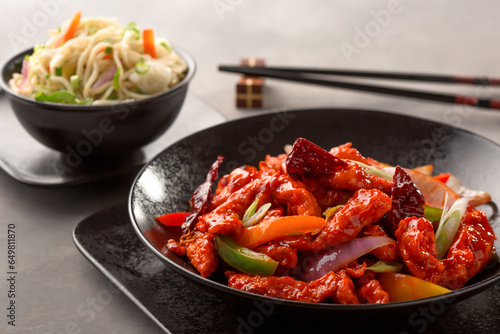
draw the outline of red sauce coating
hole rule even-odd
[[[384,261],[403,261],[408,271],[414,276],[451,289],[459,289],[483,268],[490,259],[494,245],[495,236],[484,212],[469,207],[445,259],[437,260],[433,226],[416,208],[421,208],[424,201],[416,196],[419,191],[409,177],[395,178],[394,182],[369,174],[353,161],[359,161],[378,168],[384,167],[378,161],[365,157],[349,143],[333,148],[328,152],[302,138],[291,159],[285,153],[278,156],[267,155],[257,168],[249,166],[240,167],[220,179],[214,195],[196,218],[196,228],[186,235],[181,245],[173,239],[164,238],[162,252],[169,250],[181,256],[186,256],[203,277],[208,277],[218,269],[223,271],[225,266],[219,267],[219,256],[215,248],[214,239],[215,234],[237,235],[243,231],[242,217],[250,205],[258,198],[259,206],[268,203],[272,205],[262,219],[292,215],[306,215],[322,217],[325,210],[333,206],[342,205],[327,221],[323,230],[301,235],[285,235],[257,247],[253,251],[266,254],[280,264],[272,276],[250,275],[232,271],[225,271],[229,287],[266,296],[306,302],[332,302],[342,304],[386,303],[390,301],[387,293],[375,278],[375,272],[366,269],[378,259]],[[385,236],[393,231],[398,243],[380,247],[309,283],[294,279],[300,267],[301,260],[309,254],[364,236]],[[387,229],[387,212],[392,212],[394,229]],[[152,231],[150,240],[157,240],[156,231]],[[288,175],[287,168],[296,172]]]
[[[436,247],[434,241],[434,234],[432,225],[427,219],[410,217],[405,219],[400,222],[396,235],[398,239],[398,250],[405,263],[412,275],[453,290],[461,287],[484,267],[490,258],[494,244],[495,236],[484,212],[476,210],[465,215],[453,243],[450,248],[446,258],[440,261],[436,256]]]
[[[340,277],[335,272],[331,272],[314,281],[308,283],[296,280],[288,276],[283,277],[271,276],[255,276],[244,274],[233,274],[228,277],[228,285],[236,289],[271,297],[293,300],[297,301],[318,303],[323,302],[330,298],[336,298],[337,287]]]
[[[326,225],[313,242],[313,250],[322,250],[330,246],[334,245],[354,239],[364,227],[377,221],[391,208],[391,199],[384,193],[375,189],[360,189],[355,193],[353,197],[328,220]]]
[[[374,256],[383,261],[395,261],[399,256],[396,244],[391,244],[380,247],[376,249],[371,252]],[[368,236],[388,236],[388,234],[384,231],[380,225],[367,225],[363,230],[363,235]]]
[[[214,239],[214,234],[205,233],[198,237],[186,247],[186,254],[189,259],[191,263],[200,273],[201,277],[209,277],[217,269],[219,260],[218,254],[215,248]]]

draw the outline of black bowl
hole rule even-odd
[[[450,172],[471,188],[485,190],[491,194],[494,201],[500,199],[500,179],[495,177],[500,159],[500,147],[491,141],[463,130],[427,120],[390,113],[362,110],[316,109],[265,114],[226,123],[194,134],[168,147],[141,170],[132,186],[129,198],[129,212],[133,226],[142,242],[167,265],[193,281],[220,294],[222,298],[232,298],[244,302],[272,302],[275,310],[304,317],[336,317],[352,320],[374,316],[397,317],[406,316],[421,307],[441,308],[477,294],[500,280],[500,265],[479,274],[464,287],[446,295],[412,301],[374,305],[340,305],[324,303],[312,304],[265,297],[229,288],[223,276],[219,274],[207,279],[200,276],[184,257],[180,257],[169,251],[165,256],[160,250],[169,238],[179,237],[178,228],[167,228],[155,222],[155,217],[170,212],[187,211],[191,194],[198,185],[204,181],[207,171],[218,155],[224,156],[225,160],[220,170],[222,174],[238,166],[247,164],[256,166],[268,153],[274,155],[282,153],[284,145],[293,143],[296,138],[303,137],[327,149],[349,141],[365,155],[390,164],[411,167],[434,163],[436,173]],[[500,226],[494,205],[481,207],[487,212],[496,234],[500,236]]]
[[[41,102],[19,95],[10,89],[8,82],[12,77],[13,73],[20,73],[24,56],[32,54],[33,50],[29,49],[18,54],[3,64],[1,72],[0,84],[7,96],[16,116],[25,129],[38,141],[48,147],[79,159],[104,158],[114,158],[128,156],[157,138],[169,128],[181,110],[189,85],[196,71],[196,64],[194,58],[185,51],[176,49],[177,54],[187,63],[187,72],[185,78],[177,85],[168,91],[138,101],[101,106],[71,105]]]

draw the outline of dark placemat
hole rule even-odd
[[[435,304],[411,314],[408,318],[388,320],[388,316],[380,313],[380,321],[371,321],[341,322],[327,319],[323,321],[303,319],[274,313],[271,305],[241,305],[222,299],[173,271],[164,264],[140,242],[131,226],[126,203],[95,214],[80,222],[74,231],[74,240],[77,247],[89,261],[118,287],[144,312],[166,332],[177,333],[302,333],[310,332],[341,333],[500,333],[500,283],[488,290],[465,301],[453,305]]]
[[[188,94],[182,109],[174,124],[160,137],[140,150],[130,157],[115,163],[83,164],[69,170],[64,168],[66,155],[44,146],[31,137],[18,121],[3,93],[0,93],[0,167],[14,178],[24,183],[47,186],[58,186],[82,183],[113,176],[127,172],[137,171],[140,167],[169,145],[183,137],[213,125],[221,123],[226,120],[219,112],[192,94]]]

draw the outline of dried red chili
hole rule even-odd
[[[298,138],[295,142],[286,160],[286,169],[288,174],[295,178],[300,179],[302,176],[308,178],[334,173],[337,168],[347,166],[347,163],[331,154],[325,150],[311,142],[303,138]]]
[[[218,178],[218,169],[222,162],[225,157],[218,156],[216,160],[211,167],[208,173],[204,182],[196,189],[192,195],[191,200],[193,207],[193,211],[191,215],[187,216],[185,221],[182,227],[183,232],[187,233],[193,229],[197,221],[198,217],[202,214],[204,209],[208,206],[212,197],[212,190],[211,190],[213,182]]]
[[[397,165],[393,178],[393,185],[391,193],[392,207],[391,209],[384,218],[388,220],[390,232],[393,234],[397,228],[400,221],[405,218],[413,216],[418,217],[424,217],[425,202],[425,198],[414,183],[409,175],[404,169]]]

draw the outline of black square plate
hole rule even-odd
[[[174,271],[161,262],[154,253],[147,249],[137,236],[131,225],[126,203],[94,214],[80,222],[74,231],[74,240],[77,247],[87,259],[122,291],[165,332],[178,333],[305,333],[314,331],[320,333],[422,333],[426,332],[451,333],[500,333],[500,323],[497,318],[500,307],[500,285],[495,285],[486,291],[459,303],[451,305],[431,305],[426,309],[419,310],[404,318],[387,320],[381,312],[379,321],[333,321],[329,319],[310,321],[306,317],[300,319],[274,313],[272,303],[255,303],[250,306],[233,304],[231,300],[224,300]]]

